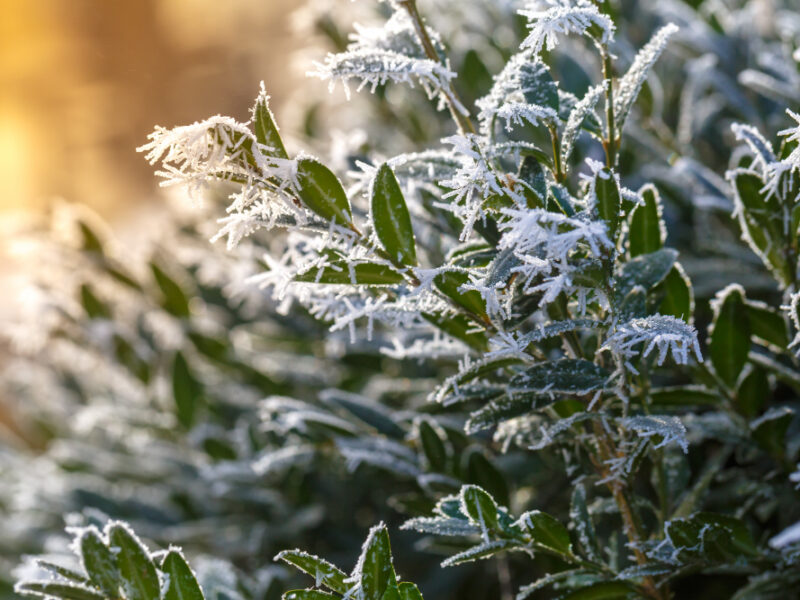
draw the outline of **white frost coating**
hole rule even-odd
[[[646,344],[640,356],[647,357],[654,349],[658,350],[657,364],[662,365],[670,351],[677,364],[687,364],[692,351],[699,362],[703,361],[697,337],[697,333],[693,326],[672,316],[658,314],[642,318],[636,318],[618,326],[608,338],[600,350],[609,350],[619,360],[619,367],[615,375],[622,375],[623,368],[634,374],[638,372],[629,360],[640,354],[635,348],[640,344]]]
[[[670,23],[658,30],[651,39],[637,54],[629,69],[621,79],[615,91],[614,104],[614,112],[618,127],[622,127],[629,111],[640,92],[650,70],[665,49],[670,37],[680,29],[674,24]]]
[[[466,136],[456,135],[443,139],[442,142],[453,146],[453,154],[460,158],[461,164],[452,178],[439,182],[442,186],[451,190],[441,197],[448,202],[437,203],[438,207],[454,213],[464,224],[460,238],[462,242],[469,237],[476,222],[485,216],[482,205],[484,200],[493,194],[508,195],[510,191],[503,187],[497,175],[491,167],[487,156],[488,140],[475,134],[467,134]]]
[[[773,537],[769,540],[769,545],[773,548],[780,549],[790,545],[797,544],[800,540],[800,522],[798,522],[785,529],[777,535]]]
[[[315,70],[308,73],[309,76],[329,81],[329,88],[333,90],[337,81],[341,82],[349,100],[350,94],[349,81],[354,79],[360,82],[357,91],[368,85],[373,93],[379,86],[388,82],[413,84],[418,83],[432,99],[438,96],[440,109],[445,107],[445,98],[464,114],[468,111],[455,100],[449,90],[450,82],[456,76],[447,63],[428,58],[416,38],[412,23],[404,11],[398,11],[382,28],[370,28],[357,26],[357,30],[344,52],[328,55],[323,63],[314,62]],[[435,46],[441,46],[436,33],[428,29]]]
[[[641,437],[646,438],[657,435],[662,437],[662,441],[653,448],[657,449],[672,443],[676,443],[680,446],[684,453],[688,453],[688,442],[686,436],[687,430],[679,418],[675,416],[651,415],[637,416],[622,419],[623,426],[635,432]]]
[[[525,293],[544,292],[542,304],[549,304],[563,291],[596,296],[603,304],[605,300],[601,290],[584,288],[574,284],[573,280],[577,267],[571,259],[577,251],[587,252],[598,258],[602,256],[603,251],[614,247],[606,234],[606,227],[603,222],[591,220],[586,213],[579,213],[573,218],[541,209],[503,209],[503,213],[510,218],[500,225],[503,235],[499,244],[500,250],[510,248],[522,264],[510,270],[519,274]]]
[[[545,5],[550,7],[545,10],[539,10],[540,2],[534,2],[532,6],[518,12],[529,20],[529,34],[522,43],[522,48],[530,48],[535,54],[539,54],[544,46],[547,50],[552,50],[557,46],[558,34],[577,33],[581,35],[589,35],[589,29],[594,26],[600,28],[600,34],[596,41],[605,45],[613,40],[615,26],[610,18],[600,12],[595,4],[588,0],[578,0],[574,2],[567,0],[546,0]]]
[[[561,138],[560,152],[562,163],[567,165],[582,124],[587,115],[592,111],[605,90],[607,85],[605,81],[589,89],[581,100],[571,110],[563,130]]]

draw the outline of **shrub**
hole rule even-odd
[[[498,47],[485,39],[457,52],[463,77],[457,78],[443,36],[425,23],[414,0],[382,3],[385,25],[359,29],[347,45],[317,65],[313,75],[337,85],[371,89],[385,109],[387,91],[397,84],[417,86],[451,122],[452,136],[401,154],[379,140],[329,162],[287,149],[262,88],[247,124],[222,116],[174,129],[157,128],[142,149],[165,181],[197,193],[212,184],[233,191],[215,238],[226,239],[231,256],[221,259],[207,250],[184,281],[203,283],[202,269],[220,259],[253,275],[247,312],[219,287],[190,300],[174,265],[149,268],[159,308],[179,323],[176,342],[146,351],[170,381],[173,421],[159,433],[195,466],[212,461],[218,468],[199,469],[211,489],[224,488],[217,506],[204,505],[201,491],[181,492],[199,473],[153,477],[159,499],[181,507],[170,518],[177,531],[194,520],[213,524],[197,550],[218,550],[247,571],[262,559],[236,548],[216,548],[218,530],[235,516],[240,540],[254,505],[268,530],[257,550],[304,542],[339,562],[361,524],[356,506],[376,521],[350,575],[304,550],[282,551],[277,558],[315,577],[313,588],[286,592],[285,598],[419,599],[417,586],[397,578],[388,537],[403,514],[402,528],[424,536],[415,547],[408,533],[392,531],[400,570],[433,597],[685,598],[692,597],[785,598],[800,583],[797,491],[800,431],[795,413],[800,376],[795,349],[800,331],[797,268],[800,180],[799,127],[780,129],[778,150],[755,125],[779,128],[786,102],[796,101],[798,49],[742,31],[751,9],[701,15],[675,1],[651,11],[583,0],[525,5],[523,40],[473,106],[458,86]],[[122,524],[75,531],[83,573],[43,564],[60,578],[54,582],[22,580],[20,593],[69,599],[211,595],[176,551],[151,554]],[[650,77],[653,66],[674,38],[686,52],[711,47],[725,60],[715,65],[708,54],[692,59],[688,79],[673,90]],[[77,287],[86,322],[130,329],[153,307],[140,299],[119,319],[85,283]],[[266,375],[252,344],[273,321],[295,340],[276,377]],[[682,28],[664,21],[632,52],[636,18],[673,16]],[[126,350],[112,359],[147,385],[150,369]],[[436,117],[421,111],[410,135],[389,138],[398,145],[428,141],[419,123]],[[312,365],[323,381],[292,376],[302,356],[324,352]],[[143,287],[104,258],[98,261],[107,274],[141,294]],[[740,144],[728,163],[718,157],[717,143],[734,138]],[[311,341],[321,332],[309,316],[325,325],[336,342],[323,346]],[[438,553],[442,568],[478,561],[448,577],[430,558]],[[679,106],[679,118],[663,120],[658,107]],[[88,538],[105,560],[87,563]],[[309,521],[303,509],[323,505],[327,512]],[[144,516],[149,536],[171,540]],[[221,445],[196,442],[211,429]],[[276,481],[266,500],[260,476]],[[701,260],[712,265],[713,279],[698,269]],[[362,477],[334,470],[341,461]],[[84,227],[84,252],[96,245]],[[188,437],[174,434],[176,425],[192,430]]]

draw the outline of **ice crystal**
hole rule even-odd
[[[550,8],[543,10],[533,7],[521,10],[520,14],[529,20],[529,32],[522,44],[522,48],[530,48],[535,54],[539,54],[543,47],[552,51],[556,46],[559,34],[577,33],[581,35],[588,34],[594,36],[590,31],[593,27],[599,28],[599,35],[596,39],[599,43],[606,44],[612,40],[615,28],[613,23],[609,17],[601,13],[596,5],[589,0],[578,0],[574,3],[569,0],[549,0],[544,4]],[[537,2],[533,6],[541,4]]]
[[[703,361],[695,329],[684,321],[668,315],[653,315],[642,318],[636,318],[617,326],[600,350],[610,350],[620,361],[622,367],[635,374],[639,374],[631,362],[632,358],[639,355],[646,358],[654,349],[658,350],[657,364],[662,365],[670,351],[677,364],[687,364],[693,351],[698,361]],[[641,344],[645,344],[644,349],[640,351],[636,348]]]
[[[688,453],[688,442],[686,438],[687,429],[678,417],[673,416],[651,415],[643,415],[639,416],[629,417],[622,420],[623,426],[637,433],[640,437],[647,438],[654,436],[659,436],[663,439],[654,447],[657,449],[671,443],[675,443],[680,446],[684,453]]]

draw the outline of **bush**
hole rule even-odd
[[[89,281],[73,281],[38,354],[20,360],[45,372],[66,404],[81,407],[83,426],[53,420],[43,426],[58,501],[47,505],[48,488],[26,481],[15,461],[6,470],[30,488],[34,507],[20,510],[49,535],[60,512],[69,511],[78,566],[37,562],[56,579],[20,578],[18,593],[73,600],[225,596],[273,599],[290,584],[288,571],[264,563],[278,549],[277,559],[314,577],[314,587],[285,593],[287,599],[357,598],[369,600],[440,598],[788,598],[799,585],[800,515],[798,500],[800,293],[797,286],[800,209],[800,126],[785,127],[787,105],[799,103],[800,25],[788,10],[774,17],[775,32],[754,32],[752,6],[571,2],[518,3],[446,4],[436,18],[457,38],[451,63],[447,40],[424,21],[414,0],[381,3],[385,24],[361,29],[312,73],[334,86],[354,84],[374,91],[381,118],[324,160],[288,150],[262,88],[247,124],[220,116],[175,129],[157,128],[141,149],[167,184],[212,191],[212,213],[230,193],[215,239],[227,239],[227,255],[202,246],[203,219],[172,229],[176,238],[131,273],[87,220],[75,220],[81,245],[75,256],[95,269]],[[519,48],[457,26],[476,14],[507,21],[505,32],[521,36]],[[180,543],[201,565],[196,576],[177,550],[151,552],[116,518],[127,520],[157,544]],[[417,87],[439,112],[405,95],[390,96],[397,83]],[[351,562],[368,525],[370,529],[350,576],[333,565]],[[316,25],[342,46],[335,22],[317,18]],[[659,80],[652,68],[671,43],[681,50],[666,58]],[[250,287],[232,289],[232,269],[249,276]],[[403,581],[398,579],[389,544],[390,529]],[[482,76],[493,62],[504,62],[493,79]],[[20,536],[37,545],[27,521]],[[104,427],[85,440],[86,423]]]

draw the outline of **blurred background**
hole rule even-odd
[[[98,0],[0,0],[0,215],[27,211],[41,212],[57,198],[88,204],[113,223],[157,198],[153,169],[135,151],[156,124],[171,126],[188,123],[220,112],[245,121],[260,80],[264,80],[277,108],[293,80],[287,77],[291,11],[299,5],[296,0],[165,0],[102,1]]]

